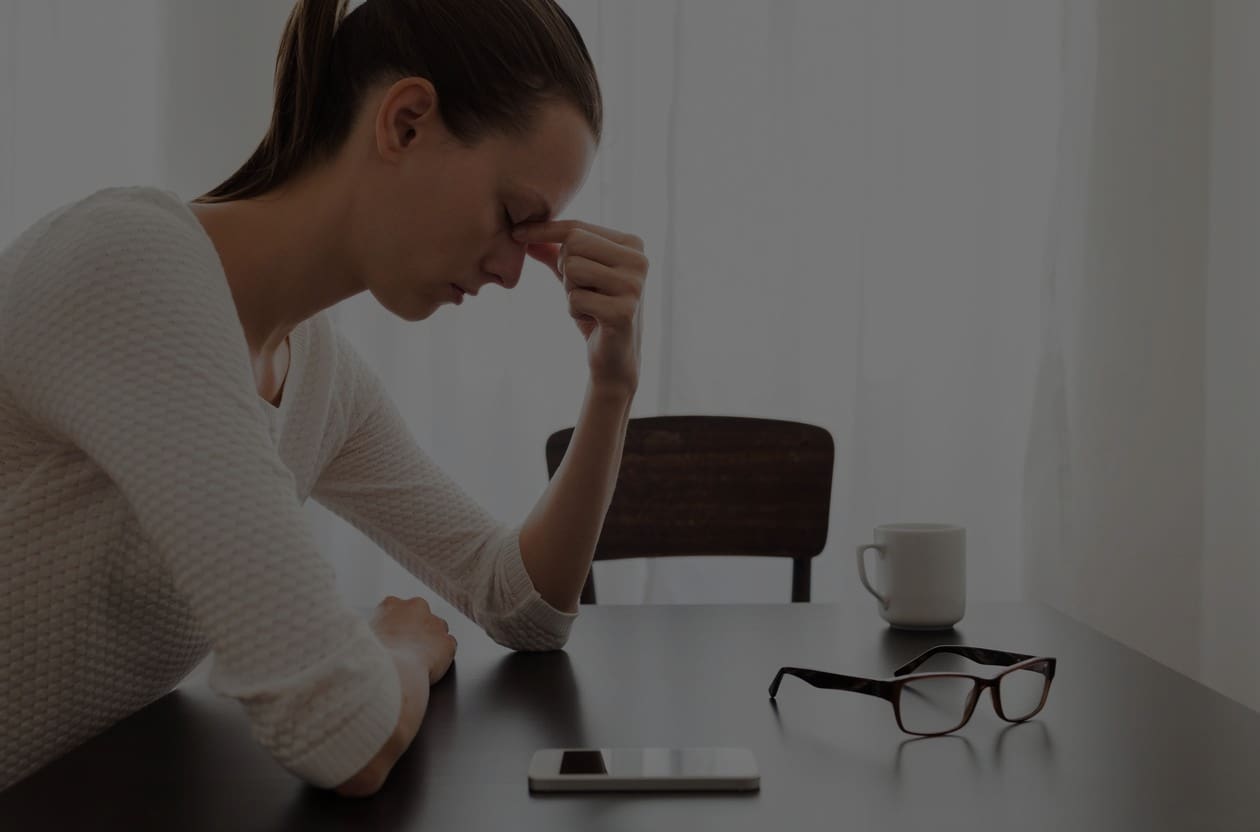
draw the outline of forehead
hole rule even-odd
[[[592,133],[579,111],[569,103],[553,102],[541,108],[532,131],[523,138],[496,137],[501,177],[508,186],[527,191],[536,190],[554,206],[566,205],[581,187],[592,165],[597,150]]]

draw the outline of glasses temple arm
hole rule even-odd
[[[935,655],[942,653],[958,655],[980,664],[1002,666],[1009,666],[1035,657],[1034,656],[1003,651],[957,645],[939,645],[931,648],[894,671],[894,676],[900,676],[910,673]]]
[[[885,681],[829,673],[805,668],[783,667],[777,673],[769,689],[771,699],[775,698],[782,679],[785,675],[794,676],[816,688],[848,691],[872,696],[891,701],[892,693],[892,685]]]

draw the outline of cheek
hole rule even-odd
[[[385,272],[377,276],[385,282],[415,289],[424,286],[444,285],[452,281],[465,279],[481,270],[481,266],[494,248],[498,237],[505,232],[505,221],[500,221],[496,211],[485,208],[490,199],[465,196],[442,205],[409,206],[406,210],[398,210],[378,226],[380,233],[375,235],[377,254],[382,256],[378,262]]]
[[[477,211],[470,211],[461,215],[452,214],[440,221],[444,223],[443,232],[435,238],[429,237],[430,243],[421,254],[427,264],[443,264],[446,280],[464,278],[477,269],[481,263],[493,249],[496,235],[500,233],[500,228],[484,209]]]

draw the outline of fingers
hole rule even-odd
[[[561,243],[560,258],[563,259],[577,255],[614,267],[623,266],[637,269],[641,264],[646,272],[647,259],[641,249],[630,247],[613,239],[599,235],[583,228],[571,230],[563,239],[556,241]],[[631,235],[621,235],[627,238]]]
[[[424,625],[427,619],[439,620],[443,629],[448,629],[445,621],[433,614],[429,602],[421,597],[404,599],[389,594],[375,608],[372,619],[374,625],[386,626],[392,629],[420,624]],[[426,626],[437,626],[430,624]]]
[[[516,226],[512,233],[514,238],[520,242],[537,243],[566,243],[574,232],[583,232],[641,252],[645,249],[642,239],[632,234],[578,220],[563,220],[541,223],[526,223]]]
[[[642,292],[643,281],[632,275],[580,256],[572,256],[567,259],[564,269],[564,285],[566,290],[584,289],[608,295],[631,295],[638,297]]]
[[[526,251],[529,256],[547,266],[559,279],[563,278],[558,262],[562,246],[556,244],[544,243],[542,244],[531,244],[527,246]]]
[[[570,222],[555,224],[545,224],[545,230],[533,231],[522,225],[518,241],[527,242],[526,254],[547,266],[561,280],[571,272],[571,260],[578,257],[641,277],[646,277],[650,263],[644,253],[642,240],[636,236],[582,223]],[[560,229],[551,229],[549,225],[561,225]]]

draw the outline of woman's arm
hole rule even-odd
[[[565,643],[617,479],[631,403],[638,384],[641,337],[641,297],[648,269],[642,239],[575,220],[516,227],[514,234],[532,256],[551,268],[565,289],[569,311],[586,341],[591,379],[577,427],[562,466],[520,531],[499,525],[430,460],[418,446],[376,376],[344,337],[338,337],[346,383],[354,390],[348,438],[318,480],[313,496],[366,534],[410,571],[482,626],[496,641],[516,649],[556,649]]]
[[[361,531],[411,573],[481,627],[495,641],[514,650],[539,651],[557,649],[565,644],[575,616],[552,607],[536,590],[520,554],[519,527],[503,524],[484,509],[416,443],[409,427],[377,375],[343,334],[333,328],[328,335],[336,341],[337,385],[351,391],[344,437],[331,462],[320,472],[311,496]]]
[[[262,421],[246,343],[215,251],[192,219],[171,210],[170,198],[147,191],[105,191],[68,210],[35,246],[9,285],[0,312],[0,382],[36,425],[87,455],[120,492],[146,540],[163,558],[175,590],[185,602],[216,654],[210,687],[243,703],[257,738],[283,766],[317,786],[332,787],[359,771],[393,732],[399,711],[399,681],[390,657],[363,620],[343,604],[293,491],[293,476],[279,457]]]
[[[517,225],[512,236],[525,245],[527,254],[550,268],[565,290],[569,311],[586,342],[591,377],[582,411],[563,462],[521,532],[521,556],[539,594],[559,610],[575,611],[616,485],[632,400],[639,381],[642,333],[642,297],[649,268],[642,238],[621,231],[575,220]]]
[[[577,425],[562,463],[521,529],[520,538],[521,557],[534,585],[542,597],[556,609],[576,613],[579,599],[614,491],[620,465],[633,394],[624,388],[599,388],[592,384],[588,388]]]

